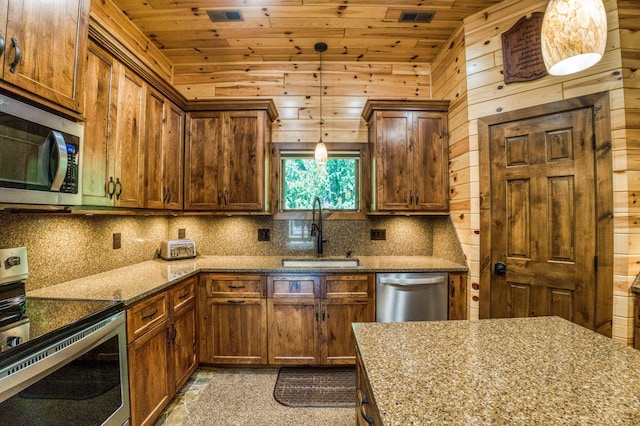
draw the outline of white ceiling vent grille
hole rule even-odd
[[[207,14],[212,22],[239,22],[244,20],[240,11],[238,10],[207,10]]]
[[[427,11],[423,12],[419,11],[402,11],[398,22],[407,23],[430,23],[436,13],[432,11]]]

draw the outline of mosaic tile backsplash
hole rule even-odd
[[[156,256],[161,240],[178,238],[178,229],[185,229],[186,238],[195,240],[198,253],[204,255],[315,256],[315,239],[309,236],[310,220],[275,220],[270,217],[180,216],[182,217],[85,215],[0,212],[0,248],[27,246],[29,266],[28,291],[152,259]],[[327,241],[324,246],[325,256],[343,257],[350,251],[355,256],[434,255],[459,263],[465,263],[461,247],[449,217],[377,217],[364,220],[324,220],[323,233]],[[370,229],[386,229],[386,241],[370,241]],[[121,233],[122,245],[121,249],[112,249],[113,233]],[[269,229],[270,241],[258,241],[258,229]]]

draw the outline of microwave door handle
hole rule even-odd
[[[55,164],[55,170],[51,170],[52,176],[52,181],[50,190],[55,192],[59,191],[64,181],[68,167],[68,160],[65,140],[60,132],[52,130],[49,134],[48,139],[51,145],[51,165]],[[54,158],[55,155],[58,159]]]

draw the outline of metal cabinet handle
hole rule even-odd
[[[359,405],[359,409],[361,417],[364,419],[366,423],[370,425],[374,425],[374,420],[366,415],[364,411],[363,406],[369,402],[366,393],[362,398]]]
[[[319,319],[319,314],[318,305],[315,305],[315,313],[316,321],[320,320]]]
[[[414,191],[410,190],[410,204],[413,204],[413,192]]]
[[[322,321],[325,321],[325,313],[326,305],[323,305],[322,308]]]
[[[240,304],[245,303],[245,300],[228,300],[227,303],[232,304]]]
[[[6,42],[0,31],[0,56],[5,53],[4,52],[6,47]]]
[[[218,192],[218,205],[222,205],[222,194],[220,190]]]
[[[242,289],[246,287],[245,285],[228,285],[228,288],[231,289]]]
[[[177,297],[181,300],[182,300],[188,297],[190,293],[190,291],[189,290],[185,290],[182,294]]]
[[[107,192],[110,200],[111,199],[112,199],[116,189],[115,184],[115,183],[112,176],[110,176],[109,181],[107,185]]]
[[[123,186],[119,178],[118,179],[117,177],[115,187],[116,185],[116,192],[115,194],[117,199],[119,200],[121,195],[123,191]]]
[[[10,65],[10,71],[11,73],[15,73],[16,67],[18,64],[21,58],[21,50],[19,46],[18,45],[18,40],[14,37],[12,37],[12,42],[15,49],[15,55],[14,60]]]
[[[223,197],[224,205],[226,206],[228,203],[228,192],[226,188],[223,192]]]
[[[142,316],[143,321],[144,320],[152,317],[156,315],[158,311],[157,307],[156,309],[155,309],[149,313]]]

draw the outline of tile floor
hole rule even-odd
[[[189,379],[165,409],[153,426],[181,426],[189,413],[193,405],[198,399],[202,390],[208,385],[215,372],[214,370],[210,370],[198,369]]]

